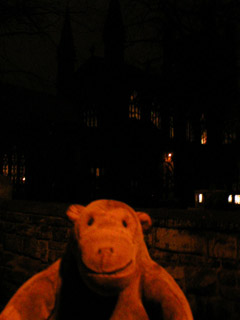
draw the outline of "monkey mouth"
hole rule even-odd
[[[112,270],[113,271],[96,271],[86,266],[85,267],[88,273],[92,275],[106,276],[110,276],[115,275],[122,272],[130,267],[132,263],[132,260],[130,260],[127,264],[120,268]]]

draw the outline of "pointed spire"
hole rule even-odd
[[[75,48],[73,38],[72,30],[68,4],[67,6],[63,26],[57,52],[58,65],[57,86],[58,92],[68,91],[69,80],[70,80],[74,72],[75,56]]]
[[[116,64],[118,65],[123,63],[124,59],[124,53],[125,31],[122,16],[120,4],[118,0],[110,0],[108,11],[106,19],[104,28],[103,37],[105,52],[105,56],[106,62],[112,64]]]

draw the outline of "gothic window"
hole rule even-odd
[[[17,178],[18,164],[18,159],[17,154],[15,151],[12,155],[11,168],[11,180],[14,184],[15,183],[17,182]]]
[[[174,166],[173,157],[173,153],[169,152],[170,153],[165,153],[163,157],[163,185],[166,192],[168,192],[172,190],[174,186]]]
[[[136,178],[132,178],[130,181],[131,190],[136,190],[138,187],[138,180]]]
[[[2,172],[4,176],[9,176],[12,182],[12,183],[17,184],[15,183],[25,184],[26,180],[26,167],[24,154],[19,157],[18,153],[14,151],[9,157],[7,153],[4,154],[2,162]]]
[[[131,119],[135,119],[140,120],[141,118],[141,110],[139,104],[137,100],[137,93],[135,90],[130,97],[129,110],[129,118]]]
[[[98,119],[96,110],[92,109],[84,111],[84,124],[88,127],[98,127]]]
[[[2,166],[3,174],[4,176],[8,176],[9,174],[9,166],[8,155],[6,154],[4,154],[3,159],[3,168]]]
[[[157,109],[156,111],[154,107],[151,111],[151,121],[153,124],[155,126],[160,129],[161,127],[161,118],[160,113]]]
[[[201,144],[205,145],[206,143],[207,145],[207,134],[206,121],[205,116],[203,113],[200,120],[201,130]]]
[[[225,127],[223,133],[223,144],[229,144],[233,143],[236,139],[236,132],[234,124],[229,121],[229,123],[225,123]]]
[[[97,179],[104,175],[104,168],[96,167],[92,167],[91,170],[91,176]]]
[[[170,139],[173,139],[174,137],[174,121],[173,116],[170,116],[169,123],[169,135]]]
[[[23,154],[20,159],[19,170],[19,175],[20,183],[23,184],[26,182],[26,175],[25,177],[26,172],[25,159]]]

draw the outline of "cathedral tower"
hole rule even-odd
[[[57,84],[57,90],[58,94],[68,94],[71,89],[71,81],[74,71],[75,65],[74,67],[75,61],[75,50],[70,19],[69,10],[67,6],[65,18],[58,47],[57,56],[58,65]]]
[[[119,0],[110,0],[110,2],[106,19],[104,27],[103,35],[104,47],[106,63],[111,65],[113,67],[121,66],[124,61],[124,51],[125,33],[120,5]]]

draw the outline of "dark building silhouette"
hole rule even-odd
[[[64,24],[62,29],[61,36],[57,51],[58,72],[57,77],[57,87],[58,95],[68,94],[70,87],[69,79],[73,76],[75,68],[75,49],[73,39],[72,31],[69,14],[69,10],[67,6],[65,17]]]
[[[40,118],[26,118],[21,130],[10,132],[13,138],[5,142],[2,154],[2,173],[11,177],[14,185],[24,185],[25,197],[63,201],[74,201],[82,203],[98,198],[112,198],[126,201],[138,206],[152,206],[172,204],[186,206],[194,204],[194,190],[199,189],[219,189],[239,192],[240,162],[238,153],[239,141],[239,104],[237,78],[236,32],[234,26],[227,22],[219,26],[214,18],[214,7],[208,8],[202,16],[200,27],[193,32],[180,33],[166,12],[163,41],[163,72],[159,74],[130,65],[124,60],[125,32],[119,0],[111,0],[103,32],[104,57],[96,56],[93,48],[88,60],[75,70],[75,52],[69,12],[67,10],[57,54],[58,62],[57,97],[44,96],[41,100],[34,98]],[[15,182],[13,168],[14,150],[18,150],[17,178]],[[21,144],[16,138],[17,131],[23,135]],[[22,196],[19,190],[15,195]]]

